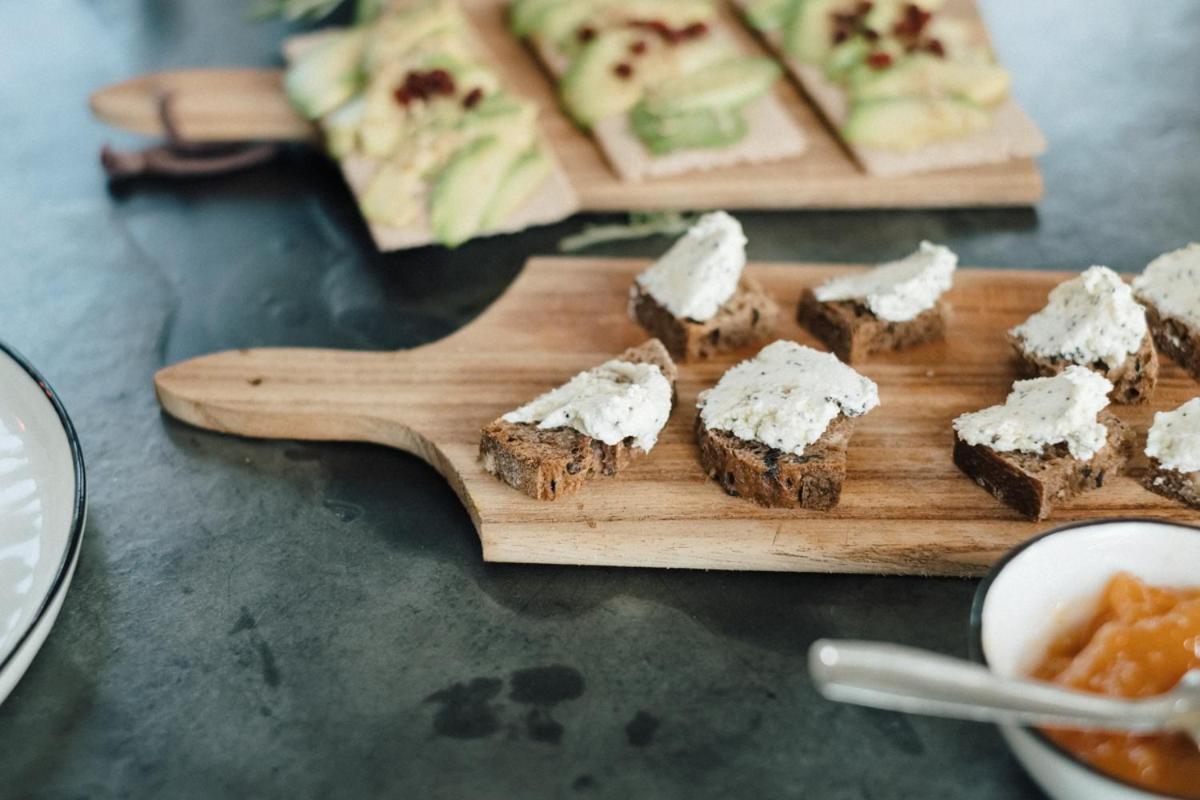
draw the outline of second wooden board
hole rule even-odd
[[[778,162],[725,168],[639,182],[620,181],[593,141],[573,124],[559,108],[553,85],[524,46],[507,31],[504,18],[505,0],[463,0],[472,23],[516,90],[541,104],[544,131],[578,194],[582,210],[609,211],[717,208],[735,209],[876,208],[920,208],[1032,205],[1040,199],[1044,185],[1034,160],[1026,159],[991,165],[891,178],[874,177],[863,173],[799,91],[786,81],[780,81],[779,96],[806,134],[808,146],[803,156]],[[162,134],[160,104],[164,94],[172,98],[172,113],[183,136],[196,142],[253,139],[317,140],[316,130],[288,106],[278,69],[198,69],[144,75],[97,91],[90,100],[94,113],[107,124],[145,134]],[[747,49],[762,51],[751,35],[735,22],[734,27]]]
[[[1196,522],[1200,515],[1144,490],[1137,481],[1146,459],[1134,461],[1132,475],[1114,479],[1041,524],[1025,521],[961,474],[951,462],[953,417],[1003,400],[1015,376],[1004,332],[1043,305],[1048,292],[1068,273],[961,269],[947,298],[954,307],[947,341],[879,358],[860,368],[880,385],[882,405],[859,421],[849,452],[848,474],[841,504],[830,513],[765,508],[726,495],[699,465],[693,429],[696,396],[749,351],[681,368],[676,409],[653,452],[616,478],[595,478],[579,494],[554,502],[535,501],[484,473],[477,460],[480,428],[489,421],[647,337],[625,314],[629,286],[646,261],[547,258],[532,260],[507,293],[472,324],[440,342],[401,353],[375,353],[298,349],[243,350],[206,356],[163,369],[156,379],[160,399],[167,412],[203,428],[255,437],[376,442],[413,452],[435,466],[452,484],[479,530],[484,558],[491,561],[755,570],[977,575],[1013,545],[1059,522],[1118,516],[1147,516]],[[774,264],[747,268],[786,309],[780,337],[816,344],[792,319],[800,289],[845,270],[843,266]],[[1152,405],[1116,408],[1118,414],[1144,432],[1155,410],[1173,408],[1200,392],[1200,385],[1167,361]]]

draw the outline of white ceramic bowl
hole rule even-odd
[[[1188,587],[1200,585],[1200,528],[1157,521],[1132,519],[1082,523],[1055,529],[1018,547],[995,566],[977,590],[972,615],[972,655],[1001,675],[1026,676],[1036,665],[1057,633],[1089,619],[1108,580],[1120,571],[1131,573],[1153,585]],[[999,727],[1017,759],[1054,800],[1150,800],[1171,796],[1151,793],[1090,767],[1034,729],[1012,726]]]
[[[24,359],[0,342],[0,703],[6,698],[26,670],[45,639],[59,611],[78,558],[84,524],[86,491],[82,456],[74,428],[53,390]]]

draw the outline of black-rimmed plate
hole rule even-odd
[[[0,703],[5,699],[28,668],[58,615],[78,558],[85,518],[86,494],[83,459],[75,430],[54,391],[26,360],[0,342]]]

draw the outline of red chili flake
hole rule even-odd
[[[881,35],[876,31],[870,28],[863,28],[862,34],[866,41],[873,43],[878,41]]]
[[[858,16],[864,16],[870,12],[874,8],[874,3],[869,0],[863,0],[856,5],[856,12]]]
[[[631,43],[628,49],[634,55],[642,55],[647,51],[648,47],[647,42],[639,40]]]
[[[930,38],[925,45],[925,50],[930,53],[943,59],[946,55],[944,46],[941,41],[935,38]]]
[[[680,32],[684,38],[692,39],[704,36],[708,33],[708,25],[700,20],[689,24],[683,28]]]
[[[850,35],[846,30],[842,28],[835,29],[833,40],[835,44],[840,44],[849,39]]]
[[[427,80],[430,88],[432,92],[442,94],[453,94],[455,89],[455,82],[453,77],[446,69],[436,69],[428,73]]]
[[[903,38],[917,38],[931,18],[931,13],[922,9],[918,6],[910,3],[904,7],[902,19],[894,25],[893,31],[896,35]]]
[[[629,79],[633,74],[633,68],[630,64],[622,62],[617,64],[613,69],[614,74],[618,77],[624,79]]]
[[[413,99],[405,87],[399,86],[393,92],[393,96],[396,102],[403,106],[407,106]]]
[[[879,70],[891,66],[892,62],[892,56],[884,52],[872,52],[867,59],[867,63],[871,68]]]
[[[464,108],[470,109],[477,105],[483,97],[483,91],[480,87],[475,87],[468,92],[464,97],[462,103]]]
[[[587,43],[594,39],[597,33],[594,27],[585,25],[578,29],[576,35],[578,40],[582,43]]]

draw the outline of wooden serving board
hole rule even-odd
[[[831,512],[767,509],[727,495],[701,471],[693,431],[696,396],[751,350],[700,364],[681,365],[677,406],[654,451],[618,477],[593,479],[580,493],[553,502],[535,501],[485,473],[476,459],[481,426],[647,337],[625,314],[629,285],[646,262],[633,260],[540,258],[531,260],[509,290],[474,322],[442,341],[408,351],[379,353],[305,349],[240,350],[202,357],[163,369],[155,378],[159,399],[168,413],[203,428],[254,437],[375,442],[415,453],[445,475],[471,514],[487,561],[758,570],[962,575],[979,573],[1013,545],[1053,525],[1071,520],[1132,515],[1196,521],[1200,514],[1152,494],[1127,475],[1107,483],[1044,523],[1026,522],[960,473],[951,462],[953,417],[1002,401],[1015,377],[1003,333],[1044,304],[1048,291],[1070,274],[962,269],[948,298],[954,309],[947,341],[879,358],[860,368],[880,385],[882,405],[859,421],[849,454],[848,474],[841,504]],[[800,290],[846,269],[828,265],[750,265],[748,274],[763,283],[786,311],[779,336],[817,345],[792,319]],[[1175,407],[1200,392],[1200,386],[1173,364],[1165,362],[1155,402],[1146,407],[1117,407],[1117,414],[1144,430],[1155,411]],[[1135,477],[1146,465],[1141,458],[1134,465]]]
[[[524,46],[507,31],[504,18],[505,0],[463,0],[463,4],[482,39],[515,90],[541,104],[543,128],[578,194],[583,210],[603,211],[714,208],[800,209],[815,208],[911,208],[1032,205],[1042,197],[1043,183],[1035,162],[1031,158],[978,167],[890,178],[867,176],[860,169],[795,86],[781,80],[778,95],[808,136],[808,150],[798,158],[763,164],[738,166],[640,182],[621,182],[592,140],[568,119],[558,105],[553,84]],[[221,70],[184,70],[143,76],[99,90],[90,98],[94,114],[106,123],[139,133],[161,133],[157,106],[162,90],[172,91],[182,134],[198,141],[224,141],[250,139],[316,140],[313,126],[292,112],[282,92],[279,70],[225,69]],[[764,52],[760,42],[736,21],[731,25],[749,52]]]

